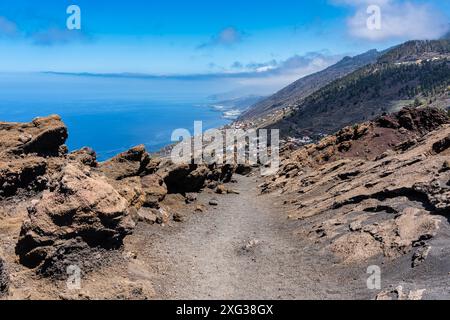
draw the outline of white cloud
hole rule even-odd
[[[394,0],[332,0],[332,3],[339,5],[347,5],[355,8],[355,14],[349,18],[347,22],[349,31],[352,36],[372,41],[380,41],[392,39],[410,40],[415,39],[435,39],[445,34],[449,28],[449,19],[435,7],[430,4],[417,3],[412,1]],[[370,15],[366,9],[371,5],[376,5],[380,7],[381,13],[381,29],[371,29],[367,27],[367,20]]]
[[[237,61],[231,65],[232,72],[240,71],[236,75],[251,77],[259,77],[280,76],[278,75],[300,77],[321,70],[335,63],[343,57],[342,55],[332,55],[326,52],[311,52],[304,55],[294,55],[284,60],[272,60],[265,62],[259,62],[257,63],[253,62],[244,64],[244,63]]]

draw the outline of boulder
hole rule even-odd
[[[36,118],[30,123],[6,123],[0,122],[0,152],[19,155],[22,154],[36,154],[40,156],[56,156],[60,155],[62,150],[66,150],[63,146],[68,136],[67,129],[59,116],[55,115],[43,118]]]
[[[170,220],[170,213],[166,210],[164,208],[160,208],[160,209],[153,211],[156,213],[157,217],[157,218],[156,222],[159,224],[167,224]]]
[[[68,164],[62,171],[56,190],[44,192],[41,200],[28,207],[29,219],[24,222],[22,226],[16,250],[22,264],[29,267],[36,267],[44,263],[48,265],[58,253],[60,248],[64,248],[69,241],[83,242],[89,247],[100,247],[108,249],[112,249],[120,247],[125,236],[131,233],[134,226],[133,222],[128,213],[128,202],[109,184],[105,178],[89,171],[83,170],[72,164]]]
[[[141,208],[145,203],[146,198],[145,193],[142,186],[140,177],[131,177],[120,180],[109,180],[109,182],[120,195],[128,201],[129,206],[133,207],[137,209]]]
[[[150,224],[155,224],[157,221],[159,215],[159,211],[156,210],[151,208],[146,208],[142,207],[137,213],[138,222],[139,221],[144,222]]]
[[[168,193],[181,193],[183,194],[191,192],[199,192],[204,186],[208,175],[210,171],[206,166],[200,165],[190,165],[184,164],[170,167],[166,172],[163,178],[168,190]]]
[[[214,164],[209,166],[190,164],[183,164],[181,165],[172,165],[168,167],[162,172],[160,173],[163,178],[168,190],[168,193],[179,193],[184,194],[194,192],[198,192],[207,186],[209,188],[214,188],[219,184],[216,182],[222,182],[226,183],[231,181],[234,171],[234,166],[226,164],[218,166]]]
[[[220,184],[221,185],[218,185],[215,191],[218,194],[224,194],[229,193],[226,191],[228,191],[224,185]]]
[[[443,152],[450,148],[450,135],[443,139],[433,144],[432,148],[435,153],[439,153],[438,154]]]
[[[97,165],[97,160],[96,153],[93,149],[86,147],[82,148],[82,149],[72,152],[68,155],[68,159],[72,161],[78,162],[84,165],[91,167],[96,167]]]
[[[444,124],[448,124],[450,120],[447,114],[442,110],[435,108],[419,108],[405,107],[397,113],[389,115],[384,115],[375,120],[375,123],[380,127],[396,129],[403,128],[409,131],[413,131],[422,134],[432,131]]]
[[[427,182],[419,182],[414,184],[412,188],[414,191],[425,196],[431,206],[433,207],[434,211],[447,211],[450,207],[450,187],[445,179],[436,178],[431,181]]]
[[[108,177],[115,180],[121,180],[129,177],[138,176],[146,174],[147,167],[150,163],[150,155],[146,151],[144,145],[140,145],[131,149],[116,156],[109,160],[99,164],[100,171]]]
[[[163,179],[157,174],[151,174],[153,175],[148,175],[141,178],[142,189],[144,196],[144,206],[155,208],[159,208],[159,202],[163,201],[168,191]]]
[[[198,195],[197,193],[186,193],[185,197],[185,201],[187,204],[192,203],[196,201],[197,201]]]
[[[40,157],[28,157],[26,158],[20,158],[5,162],[0,162],[0,198],[12,196],[16,193],[18,189],[41,190],[46,186],[46,179],[42,176],[46,173],[47,163],[45,159]]]
[[[241,175],[245,175],[243,176],[249,175],[252,171],[252,167],[250,165],[246,164],[238,164],[235,170],[235,173]]]
[[[186,221],[186,215],[182,213],[178,212],[175,212],[173,215],[173,220],[176,222],[182,222]]]

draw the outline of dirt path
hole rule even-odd
[[[229,186],[241,194],[220,195],[203,194],[199,200],[206,204],[214,196],[219,202],[218,207],[208,207],[207,212],[191,216],[188,221],[172,228],[168,227],[143,231],[145,235],[141,241],[142,245],[141,253],[147,264],[152,266],[152,281],[158,298],[181,299],[304,299],[343,298],[342,294],[334,289],[340,285],[325,280],[325,272],[318,270],[320,266],[298,243],[293,237],[293,227],[279,210],[274,198],[270,196],[259,196],[256,178],[238,177],[238,183]]]

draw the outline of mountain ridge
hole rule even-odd
[[[379,57],[376,63],[367,65],[343,77],[332,82],[297,102],[292,112],[268,125],[271,128],[279,128],[283,135],[294,136],[310,135],[317,136],[332,133],[345,126],[355,123],[365,121],[385,112],[393,112],[403,107],[413,105],[418,106],[425,105],[443,108],[448,107],[448,87],[450,83],[450,40],[434,40],[432,41],[409,41],[403,44],[392,48]]]
[[[319,72],[301,78],[277,92],[273,95],[257,103],[249,108],[238,120],[247,120],[257,118],[288,106],[292,103],[307,97],[310,94],[336,79],[341,77],[354,71],[360,67],[370,63],[375,62],[377,57],[381,54],[375,48],[362,54],[352,57],[347,56],[335,64]]]

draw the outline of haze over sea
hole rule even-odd
[[[212,81],[202,83],[200,79],[194,82],[187,80],[119,78],[76,76],[36,73],[31,74],[14,74],[0,74],[0,121],[17,122],[29,122],[35,117],[59,114],[68,127],[69,131],[68,147],[71,151],[86,146],[93,148],[97,153],[99,160],[105,160],[136,145],[143,144],[151,151],[156,151],[171,142],[172,130],[179,128],[186,128],[192,132],[194,121],[202,120],[204,129],[219,127],[230,121],[222,118],[222,114],[207,107],[206,97],[212,92],[220,87]]]

